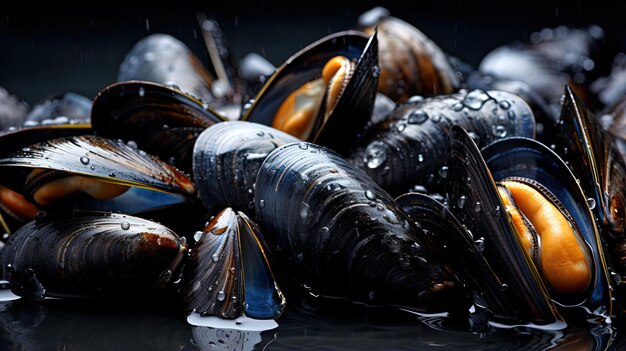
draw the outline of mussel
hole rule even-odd
[[[438,312],[454,310],[467,310],[467,302],[462,292],[462,287],[450,267],[438,254],[432,242],[402,211],[390,196],[386,193],[367,176],[333,151],[318,145],[303,142],[285,145],[275,150],[266,158],[257,176],[255,202],[257,217],[267,242],[279,261],[279,278],[288,283],[293,291],[316,296],[347,299],[369,305],[381,305],[396,306],[420,312]]]
[[[288,59],[268,80],[241,119],[275,127],[296,136],[300,139],[314,142],[342,152],[356,139],[356,135],[364,128],[371,115],[376,91],[377,80],[380,73],[377,63],[377,42],[375,34],[369,36],[361,32],[353,31],[334,33],[311,44]]]
[[[22,124],[28,112],[29,108],[27,104],[11,94],[6,90],[0,86],[0,131],[4,131],[12,127],[17,128]]]
[[[411,25],[397,18],[389,16],[388,12],[378,7],[361,15],[359,19],[359,26],[367,33],[377,32],[379,44],[378,51],[380,74],[377,90],[397,102],[406,103],[413,95],[428,96],[450,94],[458,90],[460,83],[445,54],[438,46],[419,30]]]
[[[448,162],[450,179],[448,197],[452,213],[476,236],[482,237],[484,245],[483,254],[510,292],[523,302],[522,315],[530,322],[542,324],[552,323],[562,319],[568,321],[585,320],[610,321],[613,303],[606,258],[593,215],[587,204],[586,197],[572,173],[561,159],[547,147],[531,139],[523,138],[511,138],[495,142],[483,150],[481,154],[469,135],[459,127],[452,127],[450,138],[450,150]],[[570,237],[563,241],[551,242],[557,235],[554,230],[573,230]],[[521,231],[527,229],[533,232],[531,249],[525,247]],[[550,274],[555,274],[565,286],[559,287],[559,283],[551,279]],[[532,186],[536,191],[532,192],[520,185],[519,181]],[[499,186],[506,186],[508,190],[499,190],[494,181],[500,181]],[[560,213],[566,218],[556,219]],[[556,266],[555,271],[550,271],[550,266]],[[547,205],[555,207],[548,211]],[[576,279],[579,283],[570,285]],[[535,212],[525,212],[529,208]]]
[[[76,93],[66,92],[51,97],[35,105],[32,110],[25,119],[24,126],[34,126],[40,124],[44,125],[53,124],[89,124],[90,114],[92,102],[89,98]]]
[[[185,267],[184,284],[181,288],[181,294],[189,312],[196,312],[204,316],[211,315],[227,319],[235,319],[243,315],[257,319],[274,319],[279,317],[285,306],[285,299],[274,278],[268,258],[269,252],[257,225],[241,212],[235,213],[232,209],[228,208],[219,213],[204,229],[202,235],[190,253],[190,257]]]
[[[34,299],[41,299],[45,297],[78,298],[145,298],[158,291],[159,285],[169,282],[177,270],[186,250],[186,243],[170,230],[156,223],[127,215],[95,212],[75,212],[68,216],[57,217],[49,215],[29,223],[13,234],[0,254],[3,277],[11,282],[11,288],[16,294]]]
[[[258,172],[263,161],[271,151],[285,144],[298,141],[295,137],[272,128],[257,123],[240,121],[228,121],[213,125],[201,133],[195,144],[193,154],[193,166],[194,178],[200,198],[210,214],[214,214],[228,206],[238,210],[244,210],[249,213],[254,212],[254,186]]]
[[[442,184],[446,179],[445,157],[448,131],[455,124],[462,126],[470,133],[478,145],[484,146],[497,139],[513,136],[533,137],[535,128],[533,115],[528,105],[520,98],[507,92],[474,90],[446,96],[419,99],[397,107],[387,120],[373,126],[363,138],[349,153],[349,161],[361,169],[392,195],[398,195],[406,192],[416,184],[426,187],[429,192],[442,191]]]

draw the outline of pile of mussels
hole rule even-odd
[[[426,314],[444,312],[467,319],[479,314],[495,325],[527,324],[556,327],[612,323],[620,314],[626,263],[626,170],[623,157],[626,128],[626,56],[605,50],[604,32],[600,27],[546,29],[532,35],[528,42],[501,47],[486,55],[477,70],[446,54],[415,27],[378,9],[361,16],[358,28],[326,36],[294,54],[278,69],[257,57],[248,57],[235,69],[218,24],[207,19],[200,22],[213,64],[206,68],[181,41],[165,34],[150,35],[136,44],[120,66],[118,82],[101,90],[93,100],[71,93],[56,96],[31,109],[5,92],[0,103],[0,222],[6,233],[0,255],[1,273],[15,294],[31,299],[177,299],[185,311],[222,318],[277,319],[289,301],[337,299],[373,306],[389,306]]]

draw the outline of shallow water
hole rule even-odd
[[[388,309],[370,309],[354,305],[339,304],[313,313],[290,309],[280,318],[276,329],[261,332],[193,326],[187,323],[184,315],[173,306],[138,306],[102,305],[84,302],[49,299],[39,302],[19,300],[0,302],[0,350],[228,350],[465,350],[601,350],[606,348],[617,349],[626,345],[626,341],[616,337],[616,328],[598,327],[589,329],[573,328],[560,331],[545,331],[525,328],[507,329],[494,329],[484,333],[474,333],[467,331],[466,327],[439,317],[425,318],[405,312]]]

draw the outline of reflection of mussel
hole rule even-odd
[[[101,136],[133,142],[141,149],[160,158],[191,174],[192,154],[193,146],[198,135],[206,128],[216,123],[223,121],[223,117],[195,98],[184,93],[177,89],[154,83],[133,81],[114,84],[103,89],[96,97],[93,104],[91,118],[95,133]]]
[[[235,209],[252,213],[254,209],[254,185],[258,171],[263,161],[271,151],[287,143],[299,141],[295,137],[272,128],[252,122],[234,121],[228,121],[213,125],[200,134],[195,144],[193,154],[193,164],[194,178],[201,200],[210,214],[214,214],[226,207],[231,207]]]
[[[267,241],[280,262],[281,281],[290,282],[292,290],[315,295],[344,298],[372,305],[393,305],[424,312],[454,310],[466,302],[459,291],[461,287],[448,266],[441,262],[433,245],[385,192],[366,175],[335,153],[323,147],[307,143],[292,143],[277,149],[268,156],[257,175],[255,202],[258,219]]]
[[[469,131],[477,144],[484,146],[497,139],[513,136],[534,137],[534,121],[532,112],[526,103],[518,97],[507,92],[474,90],[451,95],[429,98],[399,106],[386,120],[373,126],[364,137],[349,154],[350,161],[365,172],[381,186],[392,194],[402,194],[418,183],[431,191],[440,190],[442,181],[446,178],[445,158],[447,134],[452,125],[457,124]]]
[[[365,32],[370,33],[377,32],[379,44],[378,51],[380,74],[377,90],[397,102],[406,103],[409,97],[416,95],[429,96],[452,93],[459,88],[459,82],[443,51],[433,42],[416,28],[401,20],[379,12],[379,7],[360,16],[360,24]]]
[[[237,213],[229,208],[221,212],[207,225],[197,243],[191,251],[189,260],[186,264],[184,278],[185,282],[180,291],[189,312],[197,312],[204,316],[209,315],[227,319],[235,319],[243,315],[258,319],[269,319],[278,318],[285,306],[285,300],[274,279],[267,257],[267,249],[260,234],[257,225],[241,212]]]
[[[144,297],[158,287],[159,283],[167,283],[176,271],[186,249],[186,244],[173,232],[157,223],[126,215],[103,213],[76,212],[67,217],[50,216],[30,222],[12,235],[0,257],[3,269],[3,277],[11,282],[11,289],[19,295],[40,300],[43,296],[64,297]]]
[[[345,149],[365,126],[370,117],[374,101],[379,70],[377,66],[377,46],[376,35],[368,36],[361,32],[347,31],[333,34],[321,39],[298,52],[286,61],[266,83],[257,96],[254,102],[244,115],[242,119],[267,125],[290,132],[303,140],[311,141],[340,151]]]
[[[512,138],[496,142],[484,149],[482,157],[468,134],[458,127],[453,127],[450,136],[450,152],[448,160],[450,179],[448,197],[452,212],[475,236],[480,236],[484,255],[509,292],[520,301],[520,317],[535,323],[544,324],[559,321],[561,312],[569,320],[593,318],[603,321],[611,315],[612,305],[610,284],[608,280],[607,265],[594,219],[582,190],[574,177],[562,160],[548,148],[530,139]],[[556,207],[550,211],[563,213],[570,222],[562,225],[574,229],[573,237],[563,242],[551,243],[552,238],[548,234],[536,233],[536,250],[526,251],[519,232],[527,228],[540,232],[547,226],[553,231],[558,228],[556,215],[536,222],[534,216],[547,214],[543,204],[550,204]],[[527,198],[511,188],[509,194],[503,194],[498,191],[494,180],[523,179],[541,191],[532,198]],[[581,284],[569,291],[558,288],[548,275],[555,273],[567,283],[574,279],[570,274],[584,264],[590,271],[580,277]],[[568,260],[561,257],[572,246],[582,254],[581,260],[568,265]],[[501,195],[515,197],[517,205],[505,199]],[[525,212],[525,208],[542,207],[534,213]],[[556,272],[547,272],[553,264],[557,265]],[[515,213],[518,208],[523,214]]]

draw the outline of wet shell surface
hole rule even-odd
[[[193,164],[194,176],[199,195],[209,213],[214,214],[226,207],[231,207],[237,210],[254,211],[254,186],[258,172],[262,163],[270,152],[285,144],[299,141],[295,137],[270,127],[251,122],[237,121],[227,121],[215,125],[202,132],[195,143]]]
[[[170,280],[186,249],[185,242],[170,230],[156,223],[127,215],[95,212],[76,212],[68,217],[46,216],[29,223],[12,235],[0,255],[3,271],[3,277],[11,282],[11,288],[16,294],[35,299],[46,297],[145,297],[161,284]]]
[[[338,297],[373,305],[393,305],[424,312],[450,310],[466,303],[459,293],[459,283],[448,266],[442,263],[431,241],[413,223],[389,196],[367,176],[333,151],[310,143],[294,143],[278,148],[267,157],[257,177],[255,202],[258,221],[265,234],[268,243],[279,260],[281,272],[304,293],[329,297]]]
[[[416,184],[426,187],[430,191],[441,191],[442,185],[446,181],[447,169],[445,165],[447,138],[450,128],[456,124],[466,129],[479,146],[485,146],[495,140],[512,136],[534,137],[534,118],[529,106],[520,98],[507,92],[474,90],[451,95],[422,99],[397,107],[388,119],[374,126],[370,130],[349,154],[348,159],[392,195],[405,193]]]

